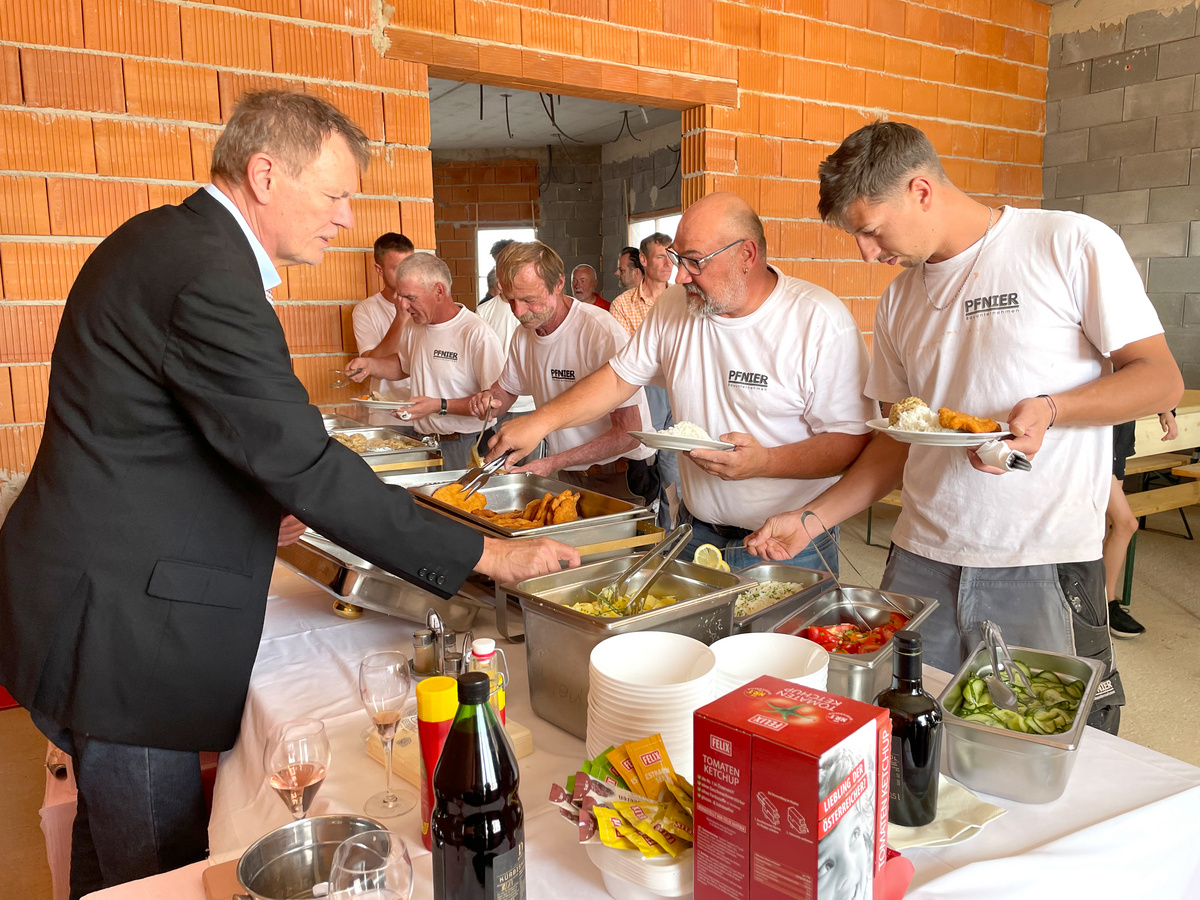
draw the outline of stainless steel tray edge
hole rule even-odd
[[[737,571],[759,584],[768,581],[781,581],[788,582],[807,581],[816,575],[816,580],[795,593],[750,615],[734,618],[734,633],[770,631],[809,601],[833,586],[833,578],[828,572],[772,562],[758,562]],[[763,579],[755,576],[760,573],[764,574]]]

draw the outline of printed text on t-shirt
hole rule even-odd
[[[734,370],[731,369],[728,374],[727,382],[729,386],[746,387],[757,389],[766,389],[769,385],[769,379],[766,374]]]
[[[551,368],[551,377],[553,380],[568,381],[575,381],[576,377],[575,370]]]
[[[964,318],[970,318],[983,314],[1019,311],[1018,293],[1012,292],[979,297],[964,301]]]
[[[457,361],[458,359],[458,353],[455,351],[451,351],[435,349],[433,353],[434,358],[438,358]]]

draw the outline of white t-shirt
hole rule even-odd
[[[611,362],[616,373],[629,383],[646,385],[659,378],[665,381],[676,422],[691,421],[715,437],[734,431],[748,433],[768,448],[795,443],[825,432],[866,434],[866,420],[878,415],[878,407],[862,393],[869,362],[866,346],[851,314],[835,295],[817,286],[775,271],[779,283],[759,309],[744,318],[694,317],[688,312],[684,288],[674,284],[662,294],[625,348]],[[756,529],[772,514],[801,507],[838,480],[754,478],[728,482],[706,474],[681,452],[679,459],[683,502],[698,519],[712,523]]]
[[[476,313],[496,332],[506,356],[509,351],[513,335],[520,327],[520,323],[510,306],[505,300],[497,296],[486,301],[477,308]],[[509,413],[518,414],[528,413],[536,407],[533,397],[520,394],[509,409]]]
[[[530,393],[539,405],[546,403],[607,363],[628,340],[624,330],[608,312],[584,302],[572,301],[565,319],[552,334],[541,336],[532,329],[520,327],[512,339],[507,362],[498,385],[511,393]],[[552,432],[547,436],[548,454],[553,455],[586,443],[608,431],[613,426],[607,414],[591,423]],[[583,470],[594,464],[604,464],[620,458],[647,459],[654,455],[654,450],[640,444],[630,451],[565,468],[569,470]],[[639,409],[641,424],[635,430],[652,430],[651,418],[644,391],[640,389],[622,406]]]
[[[502,370],[504,358],[499,341],[493,331],[473,312],[459,305],[458,313],[449,321],[439,324],[420,325],[412,323],[401,332],[399,347],[399,357],[404,370],[411,375],[413,396],[458,399],[469,397],[492,385]],[[433,414],[414,421],[415,429],[421,433],[449,434],[454,433],[474,434],[481,430],[483,422],[473,416],[441,415]]]
[[[951,259],[927,266],[926,281],[938,311],[925,293],[920,267],[902,273],[886,290],[877,311],[868,395],[886,403],[917,395],[935,409],[944,406],[1005,422],[1018,399],[1070,390],[1103,375],[1103,357],[1125,345],[1163,331],[1121,239],[1105,224],[1076,213],[1005,207],[980,256],[970,285],[952,302],[980,247],[977,243]],[[965,451],[913,445],[903,475],[903,509],[892,534],[896,544],[909,551],[948,564],[976,567],[1014,567],[1100,559],[1111,480],[1111,427],[1058,425],[1049,430],[1030,472],[992,476],[972,469]]]
[[[357,304],[352,313],[353,330],[360,355],[379,345],[394,321],[397,311],[395,305],[385,299],[382,293],[376,293]],[[379,392],[390,399],[405,400],[410,396],[411,378],[395,381],[371,378],[370,383],[370,390]]]

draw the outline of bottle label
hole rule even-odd
[[[491,869],[492,884],[487,896],[496,900],[526,900],[526,890],[524,844],[522,839],[510,850],[494,857]]]

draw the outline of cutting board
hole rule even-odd
[[[237,865],[239,860],[234,859],[221,864],[208,867],[202,874],[202,880],[207,900],[230,900],[236,894],[241,893],[243,889],[236,876]]]
[[[415,787],[420,787],[419,740],[414,736],[406,735],[394,741],[392,767],[394,772]],[[513,745],[518,759],[528,756],[534,751],[533,736],[529,729],[510,717],[506,723],[505,728]],[[384,752],[381,740],[377,732],[372,731],[367,738],[367,751],[369,756],[382,765],[384,761]]]

